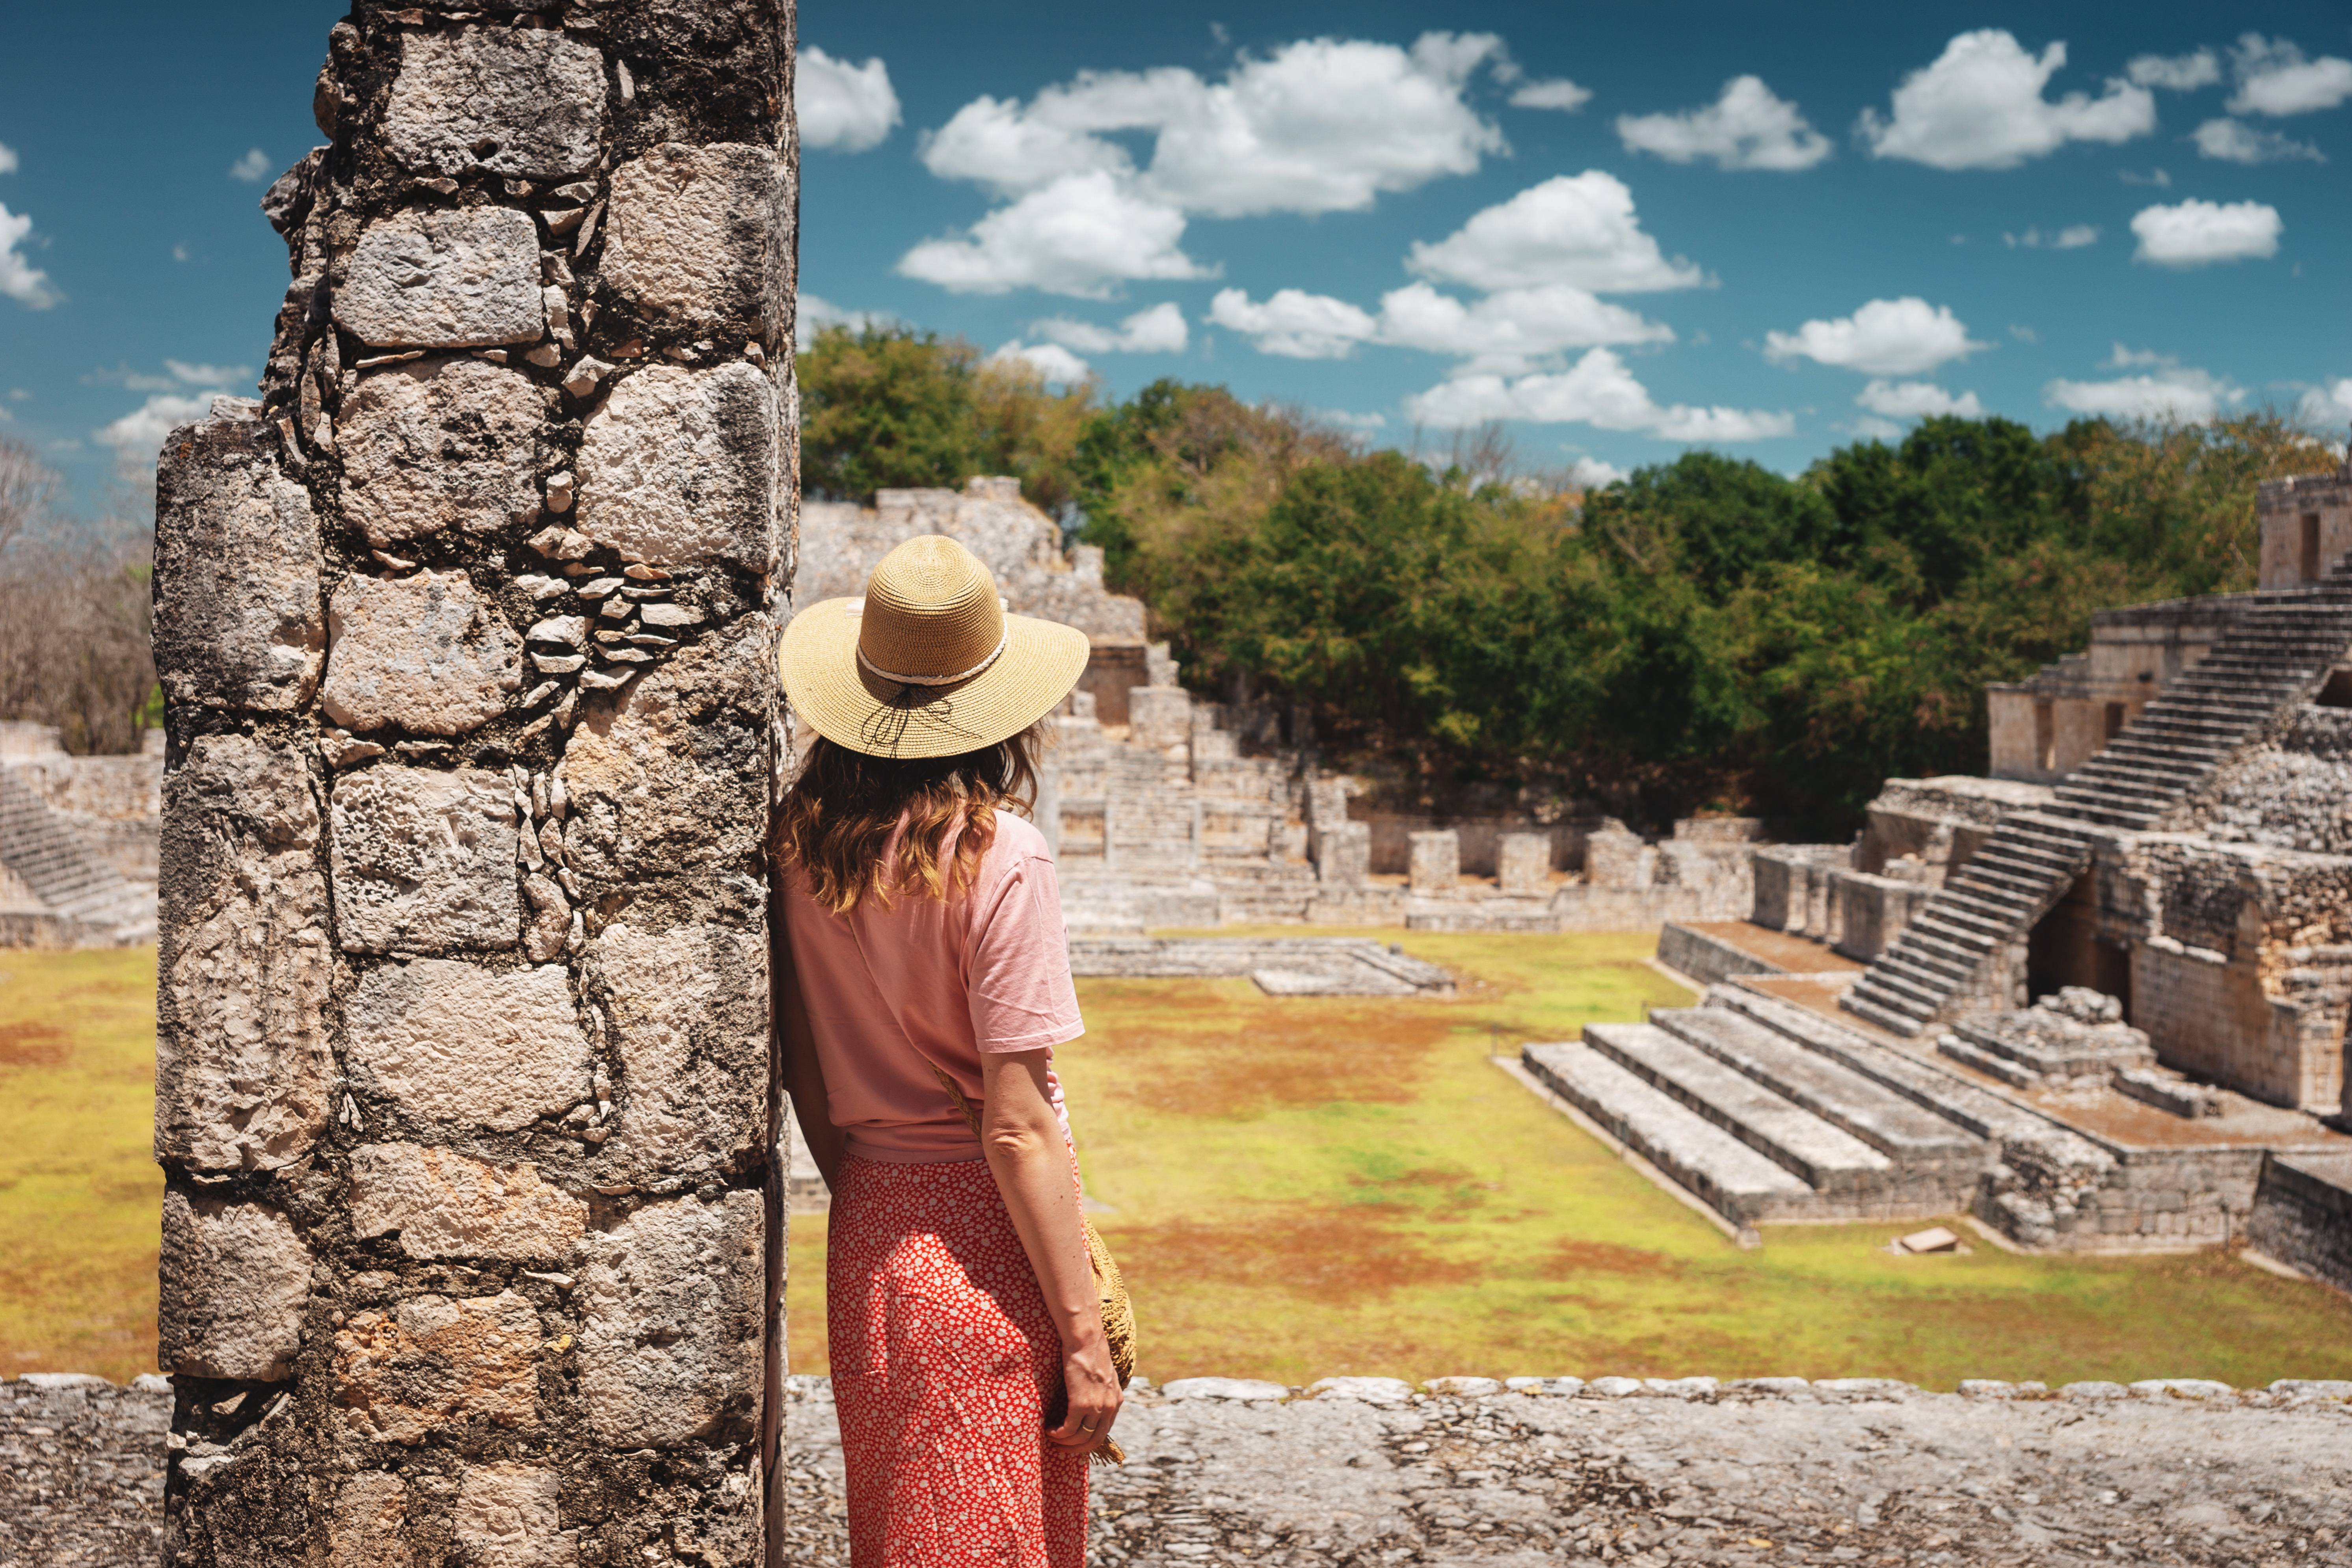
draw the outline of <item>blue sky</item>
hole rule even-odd
[[[2078,411],[2196,415],[2273,404],[2337,427],[2352,418],[2351,29],[2341,4],[1974,6],[1817,5],[1098,6],[811,3],[802,10],[804,315],[876,313],[1032,357],[1057,376],[1090,370],[1116,397],[1167,374],[1317,408],[1382,442],[1443,447],[1454,428],[1506,419],[1523,464],[1601,478],[1704,443],[1793,471],[1832,447],[1943,409],[1995,411],[2049,428]],[[216,387],[249,390],[285,279],[283,251],[254,205],[268,178],[310,146],[310,87],[340,5],[280,1],[210,6],[9,6],[0,34],[0,431],[40,449],[93,510],[176,417]]]

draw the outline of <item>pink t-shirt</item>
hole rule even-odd
[[[949,1071],[976,1107],[982,1098],[981,1053],[1049,1048],[1082,1035],[1053,861],[1044,836],[1028,822],[1000,810],[993,840],[972,880],[957,888],[944,903],[919,893],[897,893],[887,910],[877,898],[863,898],[847,915],[836,915],[814,900],[797,867],[786,862],[783,904],[793,958],[825,1084],[831,1121],[845,1131],[848,1153],[880,1163],[923,1163],[981,1159],[981,1147],[931,1070],[931,1063]],[[1052,1100],[1067,1133],[1060,1087],[1048,1072]]]

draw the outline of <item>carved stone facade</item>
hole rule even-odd
[[[782,1262],[768,1036],[765,827],[782,743],[772,613],[791,580],[797,403],[790,365],[796,178],[790,0],[572,1],[534,9],[362,2],[331,32],[315,104],[327,137],[265,199],[293,269],[258,402],[226,398],[165,442],[159,474],[156,657],[165,694],[156,1153],[166,1170],[161,1345],[176,1392],[163,1558],[194,1568],[291,1564],[753,1563],[763,1559]]]

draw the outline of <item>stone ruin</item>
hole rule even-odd
[[[0,721],[0,948],[68,948],[143,944],[156,939],[157,837],[163,760],[162,731],[147,731],[143,751],[129,755],[72,756],[65,752],[56,727]]]
[[[771,1095],[764,835],[782,743],[771,610],[790,580],[797,414],[791,363],[796,175],[790,0],[361,3],[331,30],[314,108],[329,140],[272,186],[263,206],[289,246],[292,274],[257,402],[226,397],[165,441],[160,465],[154,646],[164,697],[156,1152],[164,1168],[160,1363],[173,1381],[163,1560],[197,1568],[278,1564],[750,1563],[761,1558],[781,1374],[780,1108]]]

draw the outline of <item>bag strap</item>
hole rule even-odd
[[[976,1139],[981,1136],[981,1121],[978,1110],[953,1078],[944,1069],[926,1057],[924,1060],[937,1080],[953,1101],[961,1118]]]

